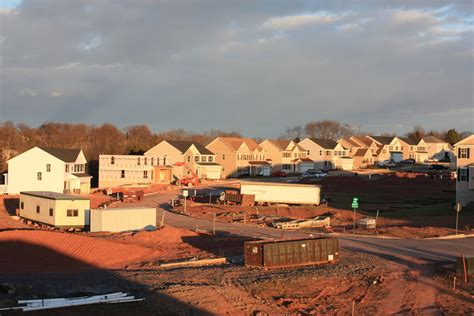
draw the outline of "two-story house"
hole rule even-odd
[[[178,180],[191,174],[194,173],[201,179],[220,179],[222,176],[222,166],[216,162],[216,155],[198,142],[175,140],[163,140],[155,146],[148,150],[144,155],[155,160],[172,167],[172,176],[173,180]]]
[[[311,159],[314,163],[314,168],[318,169],[327,170],[338,168],[345,170],[352,170],[353,159],[348,156],[348,150],[334,140],[329,139],[307,138],[298,143],[302,148],[307,151],[307,158]]]
[[[229,137],[217,137],[205,147],[216,154],[216,162],[223,166],[223,178],[251,175],[269,176],[271,173],[272,162],[266,158],[266,151],[254,140],[249,138]]]
[[[7,161],[8,166],[8,170],[5,176],[5,191],[9,194],[18,194],[23,191],[49,191],[58,193],[75,194],[88,194],[90,190],[90,181],[92,177],[87,174],[87,161],[81,149],[71,149],[38,147],[34,147]]]
[[[270,140],[268,139],[261,142],[260,146],[265,149],[267,159],[268,157],[272,162],[272,172],[285,172],[286,174],[299,173],[303,173],[310,169],[314,169],[314,163],[311,159],[307,158],[307,151],[294,141],[290,140]]]
[[[155,183],[170,183],[171,179],[171,167],[159,164],[165,162],[154,157],[149,157],[141,155],[99,155],[99,187],[102,188],[124,186],[139,185],[143,184],[147,185]]]
[[[465,138],[454,145],[456,156],[456,167],[457,171],[456,188],[456,201],[460,203],[464,206],[470,203],[474,203],[474,134],[472,134]]]
[[[425,136],[419,141],[418,146],[425,153],[427,159],[435,159],[439,160],[444,159],[454,160],[455,156],[453,148],[449,143],[438,138],[434,136],[429,135]]]

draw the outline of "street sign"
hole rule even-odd
[[[188,190],[183,190],[183,197],[188,197],[189,193],[188,194]]]
[[[359,206],[358,202],[358,198],[354,197],[352,203],[352,208],[358,208]]]

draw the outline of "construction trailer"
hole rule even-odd
[[[242,182],[240,188],[240,194],[245,195],[255,195],[255,203],[260,204],[283,204],[306,205],[320,205],[320,198],[321,186],[317,185],[286,183],[253,182],[250,181],[246,182]]]
[[[245,265],[250,267],[273,268],[301,266],[325,263],[334,261],[339,258],[339,243],[337,238],[321,237],[320,238],[276,240],[276,241],[269,240],[253,241],[245,242],[244,248],[245,252]]]
[[[118,232],[138,230],[151,230],[156,228],[157,219],[156,218],[156,208],[107,208],[105,209],[92,209],[90,213],[90,232]]]
[[[376,220],[373,218],[365,217],[367,218],[363,218],[359,219],[357,223],[359,228],[366,229],[375,229],[376,227]]]
[[[59,228],[83,228],[86,224],[87,218],[89,214],[90,205],[90,201],[88,197],[58,193],[47,191],[27,191],[20,193],[20,200],[18,214],[21,218],[37,223]]]

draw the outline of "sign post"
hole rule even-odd
[[[461,204],[458,202],[455,207],[456,213],[456,222],[455,235],[457,235],[458,230],[459,214],[461,210]]]
[[[185,215],[187,213],[186,202],[188,195],[189,195],[188,190],[183,190],[184,204],[184,211]]]
[[[352,203],[352,208],[354,209],[353,222],[353,233],[355,233],[356,223],[356,210],[359,206],[358,202],[358,198],[356,197],[354,197]]]

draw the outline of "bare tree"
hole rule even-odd
[[[281,134],[279,138],[281,139],[300,140],[305,136],[305,132],[302,126],[301,125],[297,125],[293,127],[287,127],[283,133]]]
[[[326,120],[321,121],[311,121],[306,124],[304,128],[305,133],[307,137],[330,139],[336,140],[340,138],[352,135],[352,131],[351,127],[347,124],[342,124],[336,121]]]

